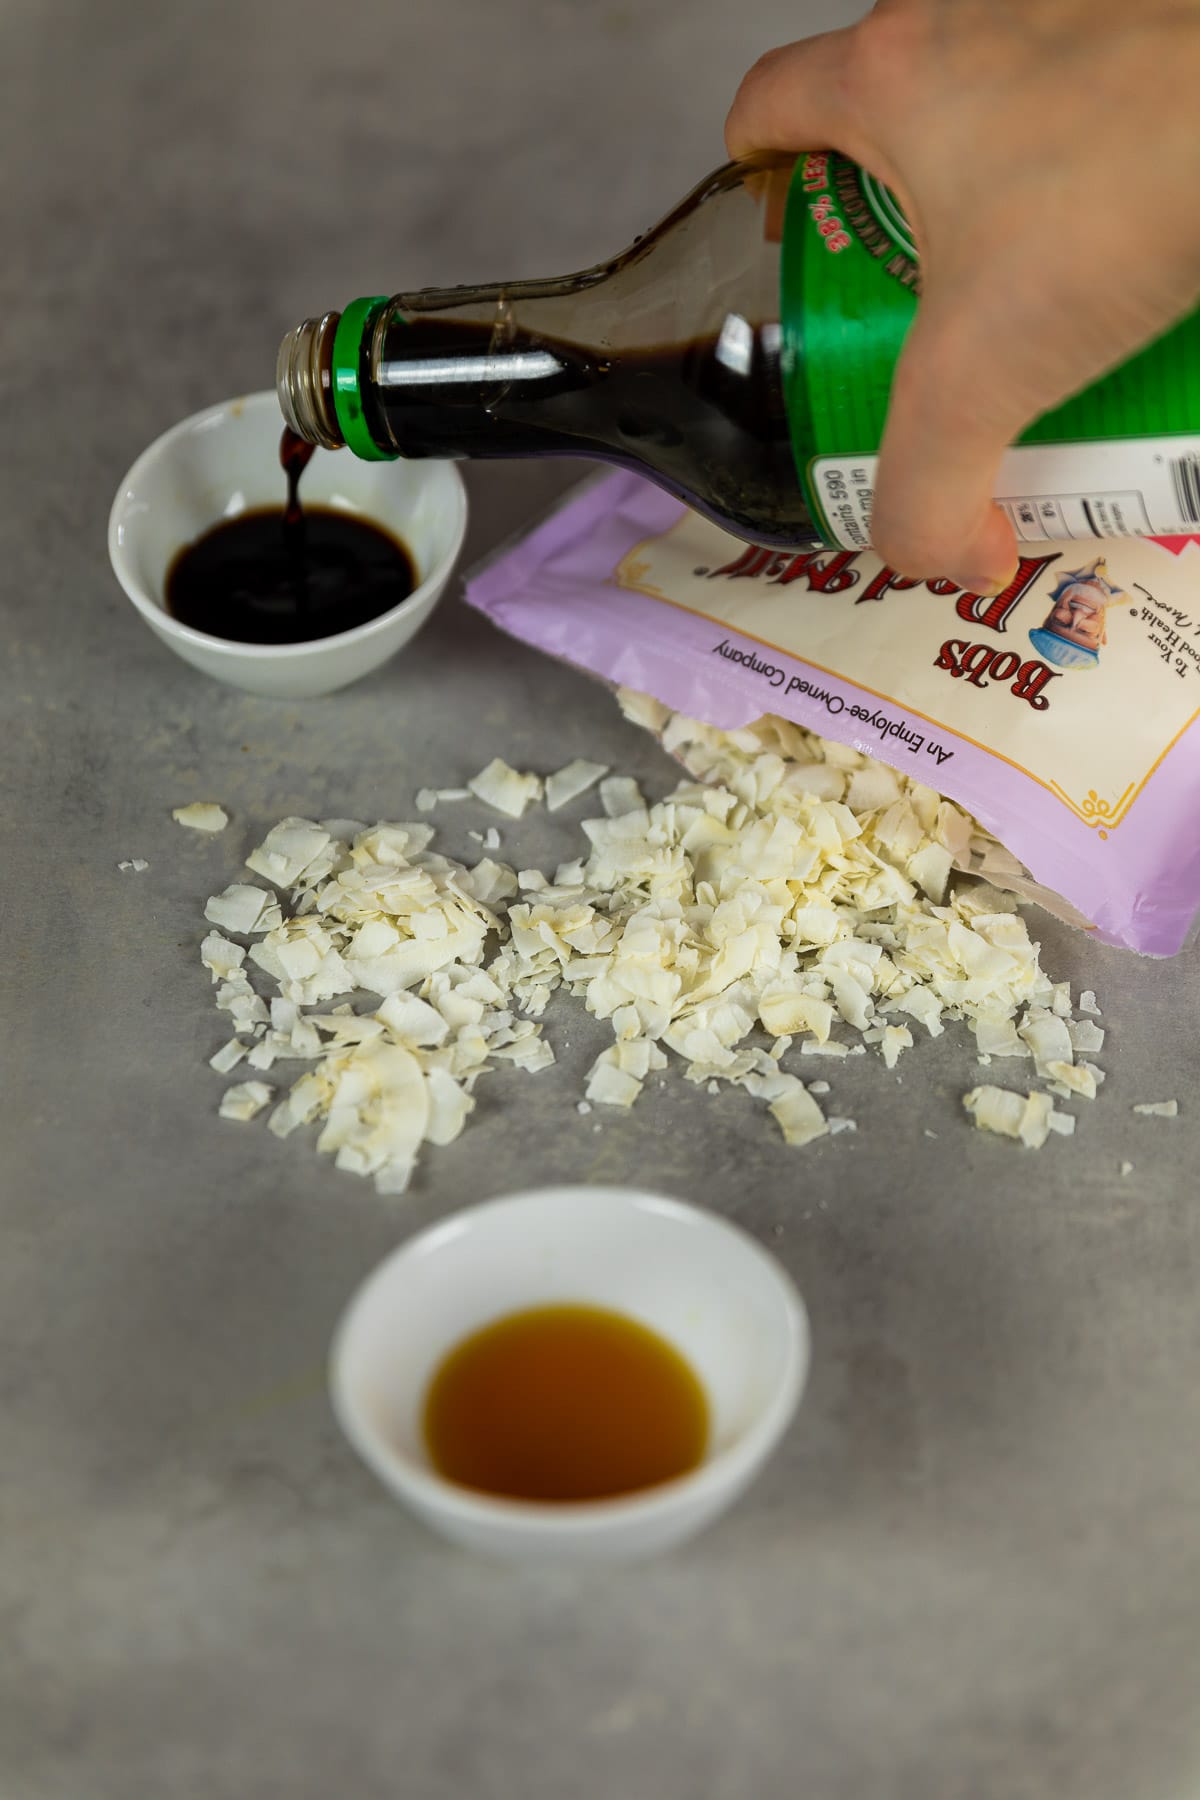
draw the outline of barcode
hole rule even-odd
[[[1171,460],[1171,474],[1180,517],[1189,523],[1200,525],[1200,455],[1190,454]]]

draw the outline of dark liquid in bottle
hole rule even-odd
[[[542,335],[524,334],[511,343],[497,342],[493,327],[416,314],[387,326],[377,385],[367,405],[381,409],[391,431],[375,432],[384,443],[390,434],[401,454],[491,456],[580,455],[637,467],[697,510],[757,542],[790,545],[817,540],[798,480],[783,398],[779,325],[735,321],[741,330],[675,344],[603,350]]]
[[[215,637],[246,643],[283,644],[321,639],[361,626],[400,603],[418,584],[413,562],[404,545],[377,526],[354,515],[325,507],[301,507],[297,484],[315,448],[285,429],[279,455],[289,483],[287,507],[251,509],[218,524],[178,553],[168,570],[165,586],[165,609],[181,623]]]

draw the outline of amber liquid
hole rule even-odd
[[[418,583],[412,560],[404,544],[369,521],[343,511],[317,506],[301,507],[298,483],[315,448],[285,429],[279,455],[288,483],[287,507],[251,509],[221,522],[179,552],[167,571],[164,595],[166,611],[179,621],[211,636],[244,643],[285,644],[322,639],[369,622],[405,599]]]
[[[511,1314],[463,1340],[443,1362],[432,1380],[425,1403],[424,1436],[435,1468],[452,1482],[484,1492],[527,1501],[572,1502],[604,1499],[652,1487],[686,1473],[702,1462],[708,1437],[708,1403],[703,1386],[684,1358],[661,1336],[620,1313],[581,1305],[556,1305]]]

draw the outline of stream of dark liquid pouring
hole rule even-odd
[[[304,511],[299,496],[299,482],[314,453],[316,446],[302,438],[285,425],[280,438],[279,459],[287,480],[287,498],[282,527],[285,547],[294,575],[298,620],[306,620],[311,614]]]
[[[284,517],[285,529],[291,532],[303,531],[303,512],[299,497],[299,482],[314,453],[316,446],[300,437],[285,425],[280,439],[279,460],[287,480],[287,503]]]

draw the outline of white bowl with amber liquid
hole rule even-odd
[[[183,660],[208,675],[251,693],[290,700],[319,696],[346,686],[386,663],[418,633],[445,591],[466,533],[468,501],[456,464],[441,459],[366,462],[345,451],[316,450],[299,486],[302,504],[344,512],[381,528],[406,546],[416,574],[414,590],[392,608],[350,630],[311,640],[277,644],[243,642],[213,635],[173,618],[166,606],[167,575],[178,553],[217,524],[252,509],[284,506],[287,482],[278,458],[283,419],[274,390],[228,400],[181,421],[148,446],[121,481],[109,515],[108,544],[112,567],[127,596],[154,634]]]
[[[486,1554],[511,1558],[623,1561],[666,1550],[707,1526],[747,1489],[785,1433],[802,1394],[809,1362],[809,1330],[802,1300],[779,1262],[747,1234],[715,1214],[660,1196],[620,1188],[561,1187],[503,1198],[461,1211],[402,1245],[365,1282],[343,1316],[331,1352],[331,1394],[336,1415],[352,1445],[381,1481],[424,1523],[451,1540]],[[424,1426],[430,1385],[452,1351],[482,1328],[530,1308],[580,1306],[616,1312],[657,1334],[683,1358],[701,1384],[707,1404],[707,1429],[700,1461],[688,1471],[651,1487],[599,1500],[544,1501],[511,1498],[451,1481],[436,1467]]]

